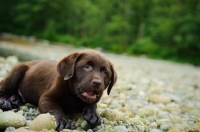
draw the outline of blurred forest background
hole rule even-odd
[[[93,48],[100,47],[105,50],[120,53],[125,53],[135,55],[139,55],[143,54],[149,57],[153,58],[170,60],[174,61],[190,63],[196,65],[200,65],[200,0],[121,0],[56,0],[52,1],[46,0],[0,0],[0,32],[6,32],[20,35],[35,36],[41,39],[47,39],[51,41],[55,41],[69,43],[78,46],[85,46]]]

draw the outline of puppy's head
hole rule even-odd
[[[92,50],[86,50],[79,52],[75,52],[62,59],[59,63],[57,67],[58,72],[63,76],[64,80],[68,80],[70,82],[73,92],[81,99],[85,102],[87,103],[91,103],[98,102],[102,95],[104,90],[107,88],[107,94],[109,95],[111,90],[117,79],[117,75],[115,71],[112,63],[103,55],[100,52]]]

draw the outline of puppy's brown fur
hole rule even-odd
[[[8,110],[18,106],[23,103],[28,102],[33,104],[38,105],[39,109],[41,113],[51,113],[56,118],[57,124],[57,130],[61,130],[65,128],[74,129],[74,126],[69,123],[65,116],[65,115],[79,112],[83,112],[84,117],[86,121],[92,125],[100,125],[100,119],[96,112],[96,104],[100,99],[102,95],[104,90],[108,87],[107,92],[109,94],[111,90],[117,79],[117,75],[115,71],[111,62],[107,60],[105,56],[98,52],[93,50],[85,50],[87,51],[75,52],[62,59],[59,63],[55,61],[49,60],[40,60],[28,62],[17,66],[13,68],[9,75],[1,82],[0,87],[0,108],[4,110]]]

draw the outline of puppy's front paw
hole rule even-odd
[[[12,106],[10,102],[4,98],[0,98],[0,109],[4,110],[8,110],[12,109]]]
[[[21,105],[23,104],[21,100],[19,95],[15,94],[13,95],[8,99],[10,102],[13,108],[17,108]]]
[[[83,112],[84,118],[88,123],[94,126],[100,125],[101,124],[101,120],[100,117],[95,113],[97,112],[92,109],[89,109],[85,108]]]
[[[56,117],[56,122],[57,126],[56,130],[61,131],[59,130],[68,129],[72,129],[72,130],[76,128],[76,127],[69,122],[65,117]]]

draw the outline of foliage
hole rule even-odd
[[[1,7],[0,12],[0,32],[9,32],[21,35],[32,35],[37,37],[54,41],[59,41],[73,44],[77,46],[87,46],[92,48],[101,47],[106,50],[121,53],[126,53],[138,55],[145,54],[150,57],[161,59],[165,59],[183,62],[188,62],[196,65],[200,65],[200,36],[199,38],[200,30],[200,0],[169,0],[165,1],[161,0],[129,0],[119,1],[109,0],[111,1],[103,0],[99,1],[91,0],[74,0],[76,1],[62,0],[51,1],[45,0],[19,0],[15,1],[11,0],[0,0]]]

